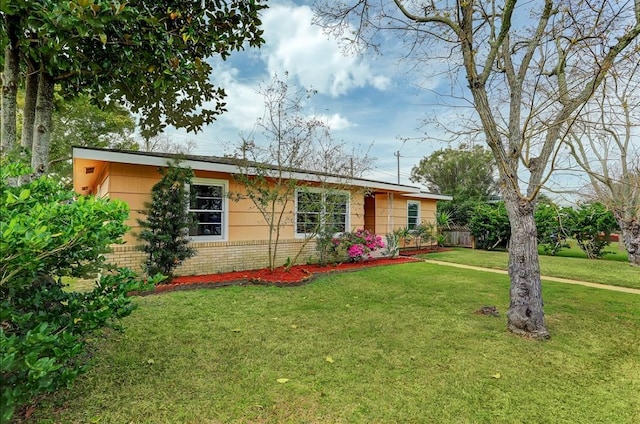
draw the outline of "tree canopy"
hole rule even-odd
[[[452,221],[459,225],[467,224],[477,203],[487,201],[493,195],[497,193],[497,172],[492,152],[479,145],[468,146],[463,144],[456,148],[449,147],[445,149],[441,149],[422,159],[411,171],[411,181],[424,184],[432,191],[439,193],[454,196],[452,201],[438,201],[438,210],[448,215]]]
[[[226,59],[232,51],[242,49],[247,44],[251,47],[259,47],[263,42],[259,12],[267,6],[260,0],[247,1],[243,0],[224,1],[208,0],[186,2],[166,0],[151,2],[140,0],[121,2],[114,0],[75,0],[64,2],[54,0],[2,2],[0,13],[0,41],[5,53],[1,63],[3,67],[3,89],[2,142],[3,150],[15,146],[15,95],[18,85],[25,85],[29,107],[35,107],[35,119],[30,125],[33,132],[33,165],[47,168],[54,84],[60,85],[62,96],[73,96],[79,92],[89,92],[99,104],[121,100],[132,113],[139,114],[142,135],[153,135],[168,125],[185,128],[189,131],[197,131],[224,111],[224,89],[213,85],[210,80],[213,67],[209,60],[215,57]]]
[[[640,119],[640,49],[636,49],[634,61],[617,63],[615,68],[608,75],[598,91],[600,95],[587,104],[579,119],[572,128],[571,136],[565,141],[578,168],[586,172],[590,182],[590,189],[586,189],[588,200],[602,203],[613,213],[620,227],[630,263],[640,267],[640,142],[637,142]]]
[[[112,148],[138,150],[138,144],[134,137],[136,123],[134,118],[128,110],[116,103],[109,104],[101,108],[92,103],[89,96],[82,94],[77,97],[60,101],[52,117],[52,133],[50,155],[50,171],[62,177],[71,177],[71,153],[73,146],[83,146],[101,148]]]
[[[484,200],[496,191],[496,183],[494,174],[496,170],[492,152],[479,145],[469,146],[463,144],[457,148],[448,147],[437,151],[422,159],[411,171],[411,181],[425,184],[430,190],[439,193],[467,199]]]

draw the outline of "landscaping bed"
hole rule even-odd
[[[176,277],[168,284],[162,284],[157,286],[154,291],[146,294],[177,290],[181,290],[205,287],[219,287],[231,285],[256,284],[280,286],[293,286],[305,284],[311,281],[315,275],[324,273],[354,271],[359,269],[377,266],[392,265],[418,261],[416,258],[402,256],[395,258],[371,258],[356,262],[349,262],[333,264],[323,266],[315,264],[301,265],[296,265],[288,269],[281,267],[271,270],[266,268],[262,269],[202,275]]]

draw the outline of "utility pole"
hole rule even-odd
[[[397,184],[400,184],[400,152],[399,150],[393,155],[397,157]]]

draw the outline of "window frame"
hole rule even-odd
[[[345,208],[345,212],[340,215],[345,215],[345,232],[349,232],[350,224],[351,196],[351,192],[347,190],[326,190],[326,189],[310,187],[311,188],[299,189],[295,189],[294,208],[294,234],[295,238],[306,238],[314,233],[302,233],[298,232],[299,198],[299,193],[315,193],[321,195],[322,210],[318,213],[321,224],[322,223],[326,222],[327,211],[326,210],[327,195],[342,195],[346,197]],[[337,232],[336,235],[342,234],[342,232]]]
[[[421,207],[421,202],[417,200],[407,200],[407,205],[406,209],[407,213],[407,227],[409,230],[413,230],[418,226],[420,225]],[[416,205],[417,207],[417,213],[415,218],[416,220],[415,224],[413,224],[413,228],[410,219],[410,211],[409,209],[411,205]]]
[[[218,241],[228,241],[229,215],[229,204],[228,200],[229,186],[229,182],[225,180],[208,178],[194,177],[189,186],[189,192],[191,197],[191,186],[213,186],[222,187],[222,212],[221,235],[189,235],[191,241],[195,242]],[[198,209],[191,209],[191,202],[189,202],[187,208],[189,212],[202,211]]]

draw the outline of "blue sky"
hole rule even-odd
[[[308,103],[308,113],[324,119],[330,125],[333,138],[358,151],[372,145],[370,153],[375,158],[374,169],[364,177],[391,182],[397,181],[397,165],[395,152],[400,151],[400,183],[409,184],[410,170],[421,158],[447,146],[444,134],[436,125],[424,126],[425,119],[436,119],[450,128],[461,127],[466,116],[475,119],[476,113],[462,97],[469,94],[466,89],[453,84],[450,71],[456,64],[432,58],[415,72],[410,72],[411,64],[401,60],[404,50],[401,41],[391,37],[382,39],[382,56],[369,51],[360,56],[345,55],[338,41],[327,36],[319,27],[312,25],[312,0],[271,0],[262,15],[265,43],[261,48],[232,53],[228,61],[214,60],[213,83],[226,89],[228,111],[197,134],[169,129],[166,133],[171,140],[178,142],[195,141],[195,154],[220,155],[232,152],[239,143],[242,134],[247,135],[251,133],[257,119],[264,115],[263,97],[256,91],[276,74],[282,76],[287,72],[289,85],[295,88],[314,89],[319,93]],[[588,180],[573,168],[556,174],[547,183],[555,189],[571,192],[583,189]],[[454,101],[448,93],[457,93],[456,107],[446,106]],[[572,203],[574,197],[570,192],[565,199]],[[564,195],[550,194],[561,202]],[[433,56],[446,57],[446,52]],[[431,137],[424,141],[425,132]],[[476,142],[484,142],[481,135]]]
[[[344,55],[337,41],[326,36],[319,27],[312,25],[311,1],[297,1],[275,0],[269,2],[269,8],[262,14],[265,44],[262,48],[233,53],[226,62],[215,61],[214,82],[226,89],[228,111],[198,134],[175,130],[166,131],[169,137],[178,142],[192,140],[196,142],[195,154],[218,155],[231,152],[240,139],[240,133],[249,133],[257,118],[263,115],[263,100],[256,90],[276,73],[281,76],[288,72],[290,85],[319,91],[308,104],[311,113],[322,116],[331,127],[333,138],[357,149],[365,149],[373,143],[370,155],[376,158],[374,169],[366,177],[392,182],[397,181],[397,162],[394,153],[400,151],[401,182],[408,184],[411,169],[422,157],[447,146],[444,142],[419,141],[424,132],[419,129],[424,118],[438,113],[444,116],[452,112],[437,107],[432,91],[417,87],[414,81],[425,77],[406,72],[398,59],[399,51],[384,51],[382,56],[369,52],[362,56]],[[428,89],[448,91],[450,82],[446,77],[427,79]]]

